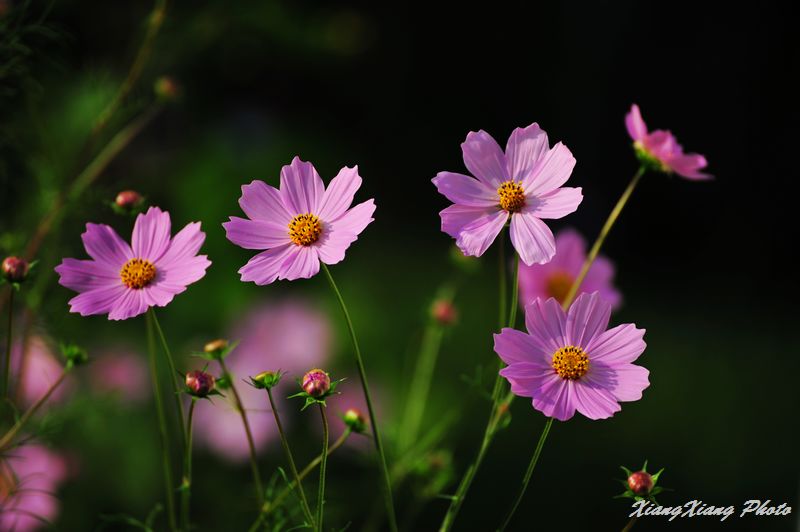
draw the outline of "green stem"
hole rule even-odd
[[[316,525],[319,532],[323,532],[323,525],[324,503],[327,464],[329,437],[329,427],[324,405],[320,403],[319,407],[321,416],[323,431],[323,436],[320,467],[320,472],[318,492]]]
[[[190,523],[190,502],[192,478],[192,432],[193,416],[197,399],[192,398],[188,412],[186,427],[187,440],[185,448],[184,473],[181,487],[182,491],[182,502],[183,530],[188,532],[191,528]]]
[[[493,386],[492,399],[493,403],[478,453],[472,464],[467,469],[461,481],[453,498],[440,528],[441,532],[449,531],[452,527],[475,476],[482,463],[496,433],[503,411],[500,407],[505,404],[501,399],[503,378],[498,373]],[[519,261],[515,259],[511,304],[508,315],[507,327],[513,327],[516,320],[518,301],[518,287]],[[504,272],[505,258],[501,262],[502,266],[500,271]],[[502,366],[502,360],[498,363]]]
[[[55,390],[59,387],[72,367],[69,363],[63,368],[62,372],[55,382],[51,385],[41,398],[28,409],[19,419],[15,424],[0,440],[0,453],[5,452],[14,438],[30,419],[47,401]]]
[[[626,525],[622,530],[622,532],[629,532],[633,527],[638,519],[638,516],[635,516],[630,519]]]
[[[258,465],[254,441],[248,418],[244,406],[233,379],[224,361],[221,357],[219,361],[221,368],[231,385],[231,389],[237,409],[240,414],[244,427],[248,443],[250,462],[252,472],[257,493],[257,500],[260,508],[263,504],[264,492]]]
[[[185,447],[187,440],[187,434],[183,422],[185,418],[183,403],[181,399],[181,383],[179,379],[179,374],[177,370],[168,344],[155,312],[154,307],[150,307],[149,312],[156,330],[158,333],[162,347],[167,359],[171,376],[170,381],[172,385],[173,393],[181,422],[182,436],[182,440]]]
[[[392,494],[391,481],[384,451],[368,385],[366,372],[354,327],[344,300],[326,264],[321,263],[321,267],[325,274],[333,291],[337,298],[345,318],[353,345],[358,369],[363,391],[369,414],[374,443],[380,459],[383,482],[383,490],[390,530],[393,532],[397,532],[397,524]]]
[[[498,530],[500,532],[504,531],[508,526],[524,496],[537,463],[550,430],[553,423],[553,418],[548,418],[543,429],[523,480],[521,489],[518,494],[512,507],[502,525]]]
[[[14,295],[15,289],[13,285],[9,285],[8,314],[8,324],[7,345],[3,381],[3,399],[6,400],[9,396],[10,374],[11,369],[10,365],[12,356],[12,349],[13,345],[12,341],[13,331],[13,313]],[[20,353],[20,365],[21,366],[24,353]]]
[[[310,526],[314,527],[314,520],[296,467],[295,462],[288,443],[272,393],[271,389],[267,388],[268,397],[280,438],[283,449],[290,467],[290,471],[296,483],[296,487],[304,514],[307,521]]]
[[[166,415],[158,372],[155,342],[154,338],[152,313],[147,313],[147,334],[150,369],[153,386],[154,398],[156,403],[162,456],[162,462],[167,503],[167,514],[169,522],[169,527],[173,532],[177,530],[177,526],[175,513],[174,490],[172,467],[169,449],[169,437],[167,428]]]
[[[506,322],[506,316],[507,294],[508,290],[507,283],[507,268],[505,247],[506,235],[505,229],[499,234],[498,255],[499,262],[498,267],[498,276],[499,282],[498,291],[499,295],[498,328],[502,328]]]
[[[600,234],[594,243],[582,267],[578,276],[572,285],[570,290],[564,300],[563,307],[568,308],[576,296],[581,285],[598,254],[610,231],[645,172],[645,167],[641,166],[632,179],[612,210],[601,230]]]

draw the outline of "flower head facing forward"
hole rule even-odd
[[[439,192],[455,204],[440,212],[443,231],[456,239],[456,243],[464,254],[470,256],[481,256],[496,238],[510,218],[510,234],[512,243],[525,264],[543,264],[551,260],[556,251],[553,234],[542,219],[560,219],[575,211],[582,200],[581,188],[562,187],[571,174],[576,161],[568,148],[560,143],[550,148],[546,133],[535,123],[525,128],[517,128],[512,132],[504,152],[493,138],[484,131],[470,132],[461,146],[465,165],[474,177],[450,172],[439,172],[433,181]]]
[[[362,182],[357,166],[342,168],[326,188],[313,165],[295,157],[290,165],[284,166],[281,173],[279,190],[261,181],[254,181],[242,187],[242,194],[239,203],[248,218],[231,217],[223,226],[230,241],[246,249],[265,250],[255,256],[239,271],[242,281],[252,281],[259,285],[266,285],[280,279],[293,280],[312,277],[319,272],[320,262],[331,265],[343,260],[347,249],[373,219],[374,201],[370,199],[351,208],[354,197]]]
[[[89,223],[82,237],[85,248],[92,260],[65,259],[55,270],[60,275],[59,284],[80,293],[70,300],[70,311],[83,315],[108,314],[109,320],[123,320],[140,315],[152,306],[165,306],[171,302],[174,296],[185,291],[186,287],[202,278],[211,263],[206,256],[197,254],[205,238],[198,222],[190,223],[174,236],[170,236],[171,223],[169,213],[161,211],[158,207],[151,207],[146,213],[137,215],[130,246],[109,226]]]
[[[682,147],[671,132],[663,130],[657,130],[649,132],[637,104],[633,104],[630,111],[625,118],[626,129],[634,143],[634,148],[639,158],[650,168],[668,173],[674,172],[688,179],[695,180],[702,180],[711,179],[711,175],[700,171],[708,165],[704,156],[696,153],[684,153]]]
[[[563,229],[555,237],[556,254],[548,264],[530,266],[520,263],[519,268],[519,279],[520,301],[523,308],[538,298],[545,300],[551,297],[555,298],[558,303],[562,304],[572,285],[579,275],[587,254],[585,240],[581,234],[571,229]],[[602,299],[609,303],[614,310],[621,304],[621,294],[614,286],[613,281],[615,270],[613,263],[603,255],[596,258],[583,281],[578,293],[599,292]]]
[[[526,333],[508,327],[494,335],[496,352],[507,365],[500,374],[508,380],[515,395],[532,398],[533,407],[547,415],[563,421],[570,419],[576,411],[591,419],[606,419],[621,409],[619,402],[638,400],[649,383],[648,369],[633,364],[646,347],[643,337],[645,331],[627,323],[607,330],[612,306],[596,293],[581,294],[566,313],[553,297],[545,301],[538,299],[526,307]]]

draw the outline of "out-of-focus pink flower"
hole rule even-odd
[[[326,315],[298,299],[256,306],[243,317],[226,337],[241,341],[226,359],[226,364],[235,377],[234,382],[246,408],[257,450],[261,451],[278,436],[265,390],[256,389],[241,381],[265,371],[283,370],[287,375],[272,391],[285,425],[292,421],[287,413],[299,410],[300,406],[296,401],[287,401],[286,396],[297,389],[295,379],[301,377],[308,368],[325,365],[329,358],[331,345],[331,327]],[[232,402],[232,394],[226,392],[227,399],[216,398],[195,411],[195,438],[199,446],[205,447],[232,461],[247,461],[249,452],[247,441],[241,419]]]
[[[626,127],[639,157],[662,171],[669,173],[673,172],[692,180],[705,180],[713,177],[709,174],[700,171],[708,165],[704,155],[693,153],[686,154],[674,135],[670,131],[660,130],[649,132],[640,112],[638,105],[633,104],[630,111],[625,118]]]
[[[51,522],[58,516],[60,504],[54,493],[67,475],[67,464],[63,458],[41,445],[32,444],[14,448],[0,465],[0,530],[22,532],[38,530],[46,527],[46,523]]]
[[[23,405],[27,407],[38,401],[59,378],[63,370],[63,364],[54,354],[47,340],[40,336],[34,335],[28,338],[25,356],[22,357],[23,340],[15,342],[11,363],[12,379],[20,376],[17,393]],[[48,404],[62,402],[71,385],[71,380],[69,375],[49,398]],[[47,408],[47,403],[43,408]]]
[[[150,383],[145,360],[134,352],[123,348],[110,350],[97,356],[88,367],[91,387],[97,393],[118,393],[125,402],[138,402],[148,398],[150,390]]]
[[[523,308],[538,298],[545,300],[551,297],[562,303],[580,272],[586,257],[586,241],[576,230],[566,229],[559,232],[556,237],[556,254],[550,263],[542,265],[527,266],[520,260],[519,271],[520,304]],[[599,255],[588,272],[577,294],[599,292],[603,300],[616,309],[621,304],[621,293],[612,285],[615,269],[613,263],[604,256]]]

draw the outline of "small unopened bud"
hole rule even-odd
[[[14,256],[6,257],[2,262],[2,274],[8,282],[15,283],[23,282],[26,278],[29,270],[29,265],[27,261]]]
[[[159,99],[163,101],[173,101],[180,97],[181,91],[180,85],[170,76],[161,76],[154,82],[154,92]]]
[[[329,374],[323,370],[317,368],[309,371],[303,376],[301,387],[310,397],[319,398],[325,395],[330,390],[331,384],[331,380]]]
[[[216,382],[214,377],[210,374],[199,370],[192,370],[185,375],[185,384],[189,394],[196,397],[203,398],[207,396],[214,391]]]
[[[86,350],[74,344],[61,344],[61,351],[69,366],[75,366],[85,364],[88,360],[88,354]]]
[[[143,196],[136,191],[132,190],[125,190],[118,193],[115,199],[115,205],[121,209],[128,211],[130,211],[140,206],[144,199]]]
[[[355,433],[363,433],[366,431],[367,423],[366,419],[362,412],[355,408],[351,408],[346,410],[343,416],[343,420],[346,426]]]
[[[277,385],[280,381],[282,374],[280,371],[266,371],[250,377],[251,383],[254,387],[261,389],[271,389]]]
[[[628,477],[627,482],[629,487],[636,495],[643,496],[648,495],[654,486],[654,482],[652,476],[645,471],[638,471],[633,473]]]
[[[219,355],[228,347],[229,343],[226,339],[216,339],[205,344],[204,349],[204,353],[212,355]]]
[[[430,312],[432,318],[442,325],[447,326],[454,324],[458,318],[458,312],[452,302],[444,299],[439,299],[434,301],[431,307]]]

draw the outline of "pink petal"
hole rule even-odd
[[[567,321],[566,338],[569,345],[585,347],[596,337],[607,329],[611,312],[611,305],[601,299],[598,293],[582,294],[572,303],[567,314]]]
[[[70,258],[65,258],[60,265],[54,269],[60,275],[59,284],[75,291],[82,292],[105,287],[115,284],[121,284],[120,269],[113,267],[106,263],[89,260],[78,260]]]
[[[529,213],[521,212],[511,216],[510,237],[513,245],[523,262],[528,265],[545,263],[550,261],[556,253],[554,236],[545,223]]]
[[[456,244],[466,256],[481,256],[492,243],[502,230],[509,216],[507,212],[503,210],[497,210],[480,216],[468,224],[462,227],[460,232],[457,237]]]
[[[499,198],[496,190],[489,187],[480,181],[468,176],[461,174],[449,172],[439,172],[432,181],[435,185],[440,193],[456,204],[475,207],[491,207],[499,204]]]
[[[125,320],[142,314],[148,310],[149,306],[147,303],[143,290],[126,289],[123,293],[122,297],[118,298],[114,303],[108,315],[108,320]]]
[[[155,306],[164,307],[168,305],[176,295],[186,290],[186,284],[179,286],[175,289],[172,289],[159,283],[160,284],[151,284],[140,290],[142,301],[148,306]]]
[[[266,285],[275,281],[282,272],[281,267],[285,261],[292,253],[296,252],[297,246],[293,244],[288,244],[261,252],[249,260],[247,264],[238,270],[241,275],[241,280],[244,282],[252,281],[259,285]]]
[[[319,212],[319,207],[325,191],[323,182],[314,167],[311,163],[302,161],[296,156],[290,164],[283,167],[281,171],[280,182],[280,190],[283,196],[286,207],[294,215]]]
[[[549,360],[552,354],[542,342],[538,341],[530,335],[512,328],[503,328],[500,334],[494,334],[494,350],[503,361],[507,365],[524,362],[544,368],[552,369],[549,363]]]
[[[206,255],[187,257],[180,261],[174,261],[165,266],[162,266],[157,272],[156,284],[174,293],[179,293],[184,291],[187,286],[203,278],[207,269],[211,264]]]
[[[97,261],[105,263],[113,267],[120,269],[129,259],[133,258],[133,253],[129,245],[121,239],[115,231],[110,227],[106,225],[87,223],[86,230],[82,235],[84,246],[88,254]]]
[[[577,231],[567,228],[560,231],[555,235],[556,249],[556,254],[550,264],[559,266],[562,270],[570,274],[577,276],[581,268],[586,257],[586,242],[583,236]]]
[[[537,339],[546,350],[553,354],[559,349],[568,345],[566,331],[566,315],[554,297],[547,300],[537,299],[525,308],[525,317],[526,327],[530,335]]]
[[[643,390],[649,386],[649,371],[645,368],[631,364],[623,364],[611,366],[595,361],[590,361],[589,370],[582,379],[593,387],[601,387],[608,390],[618,401],[635,401],[641,399]]]
[[[582,201],[583,197],[581,188],[562,187],[542,195],[534,197],[530,197],[530,205],[524,208],[524,212],[528,212],[537,217],[543,219],[559,219],[575,211]]]
[[[452,205],[440,212],[441,224],[441,230],[454,238],[458,238],[464,227],[475,222],[482,217],[487,216],[498,211],[498,208],[488,208],[468,207],[460,205]]]
[[[346,251],[353,242],[358,238],[356,234],[347,232],[328,232],[323,234],[319,241],[314,245],[317,249],[320,260],[325,264],[332,265],[337,263],[344,259]]]
[[[632,324],[623,324],[606,331],[597,336],[584,347],[590,358],[590,362],[596,360],[608,365],[615,365],[633,362],[641,355],[646,347],[643,337],[646,330],[637,328]]]
[[[576,405],[574,387],[574,382],[569,380],[562,379],[554,372],[542,382],[538,390],[534,391],[532,403],[535,408],[547,416],[552,417],[561,421],[566,421],[575,415]]]
[[[355,194],[362,184],[362,180],[358,173],[358,166],[354,166],[353,168],[343,167],[329,184],[323,195],[319,208],[318,216],[324,220],[331,220],[339,217],[349,208],[353,201]]]
[[[358,235],[374,220],[373,216],[376,207],[372,198],[348,210],[342,215],[334,220],[323,220],[323,235],[326,231],[333,232],[344,232]]]
[[[552,191],[562,186],[569,178],[576,163],[575,159],[570,151],[566,146],[559,142],[542,157],[522,184],[527,193],[539,196]]]
[[[280,225],[274,222],[270,222],[258,220],[250,220],[237,217],[230,217],[228,222],[222,224],[225,229],[228,240],[245,249],[255,249],[262,250],[286,244],[291,242],[289,235],[288,225],[284,224]]]
[[[615,268],[612,262],[607,258],[603,256],[598,256],[593,263],[588,272],[578,292],[586,292],[588,293],[596,291],[600,293],[601,298],[611,305],[612,310],[618,309],[622,301],[622,294],[613,286],[613,280],[615,272]],[[580,267],[574,271],[579,271]],[[559,250],[556,256],[558,257]]]
[[[509,176],[516,181],[523,181],[530,173],[538,161],[549,151],[548,135],[535,123],[525,128],[515,128],[508,140],[505,154],[507,161]]]
[[[548,379],[553,373],[553,368],[525,362],[521,362],[512,364],[498,372],[502,377],[506,378],[511,386],[511,392],[515,395],[522,397],[533,397],[544,381]]]
[[[292,281],[301,278],[309,278],[315,275],[319,272],[320,266],[319,256],[316,248],[312,246],[295,246],[296,250],[288,256],[281,266],[281,274],[279,278]]]
[[[131,246],[135,257],[154,262],[158,260],[167,249],[170,239],[171,223],[169,213],[161,211],[158,207],[150,207],[146,213],[140,213],[137,217],[134,226]]]
[[[205,234],[200,230],[201,222],[194,222],[187,225],[172,238],[168,248],[158,261],[156,265],[157,269],[167,267],[171,265],[175,262],[194,257],[197,253],[205,240]]]
[[[714,177],[709,174],[699,171],[707,166],[707,162],[704,156],[697,154],[687,154],[671,158],[667,163],[672,170],[685,178],[695,180],[708,180]]]
[[[630,111],[625,118],[625,125],[630,136],[633,141],[642,141],[648,134],[646,125],[642,118],[638,105],[633,104]]]
[[[507,171],[506,157],[502,150],[493,137],[481,129],[477,132],[470,132],[465,141],[461,146],[465,165],[476,178],[489,187],[496,190],[501,183],[509,179]]]
[[[279,191],[263,182],[264,181],[254,180],[250,184],[241,186],[242,195],[239,201],[239,205],[248,217],[254,220],[268,221],[287,225],[292,220],[293,216],[289,211],[284,203],[283,197]]]
[[[120,298],[122,298],[128,289],[121,282],[112,284],[106,287],[94,289],[80,294],[70,300],[70,311],[85,316],[108,313]]]
[[[615,413],[621,410],[621,408],[614,396],[609,390],[598,387],[594,387],[582,381],[577,381],[574,385],[574,391],[575,405],[578,411],[588,418],[594,420],[610,418]]]

